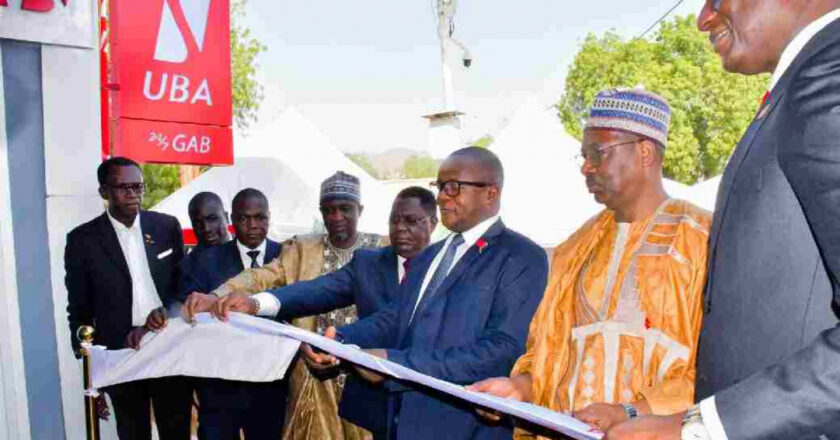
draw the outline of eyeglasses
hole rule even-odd
[[[579,154],[576,157],[578,165],[582,167],[587,161],[594,167],[598,167],[602,163],[605,152],[612,148],[627,145],[634,144],[643,139],[639,138],[634,140],[607,145],[588,148],[583,148]]]
[[[424,217],[408,216],[392,216],[389,220],[389,225],[396,227],[402,224],[409,228],[414,228],[420,225],[425,220],[430,218],[428,216]]]
[[[128,183],[124,184],[114,185],[108,184],[108,186],[114,189],[118,193],[122,195],[128,195],[130,191],[135,194],[142,195],[145,191],[145,183]]]
[[[431,182],[430,185],[438,190],[438,192],[443,193],[450,197],[456,197],[460,195],[462,186],[471,186],[483,188],[494,185],[491,183],[450,180],[442,182],[439,181]]]

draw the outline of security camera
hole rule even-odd
[[[467,68],[469,68],[470,67],[472,63],[472,58],[468,55],[470,54],[465,54],[462,59],[464,67]]]

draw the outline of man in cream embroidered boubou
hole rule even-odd
[[[690,407],[693,397],[696,343],[702,318],[702,291],[705,278],[706,246],[711,219],[708,213],[686,202],[669,198],[663,189],[661,169],[667,142],[670,108],[664,98],[640,89],[604,91],[596,96],[582,140],[582,171],[591,194],[608,208],[591,219],[555,250],[547,290],[530,328],[526,354],[517,361],[510,378],[492,378],[473,385],[471,389],[530,402],[562,412],[574,411],[575,416],[605,431],[623,420],[645,413],[667,414]],[[517,439],[534,435],[523,430],[517,430]]]

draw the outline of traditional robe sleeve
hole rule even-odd
[[[697,344],[703,317],[703,290],[705,285],[707,256],[705,243],[702,239],[706,235],[695,235],[685,241],[679,250],[684,255],[694,253],[690,258],[692,274],[691,281],[684,291],[685,299],[679,303],[683,307],[670,317],[673,321],[672,326],[680,331],[676,332],[675,338],[689,349],[690,356],[687,361],[681,360],[675,361],[660,379],[656,370],[648,373],[648,380],[655,385],[645,386],[639,393],[639,397],[645,399],[649,405],[653,414],[666,415],[683,411],[694,403],[694,388],[696,372],[696,364]]]

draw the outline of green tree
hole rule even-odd
[[[170,194],[180,188],[179,165],[145,164],[141,166],[144,181],[146,184],[146,192],[143,199],[142,205],[143,209],[149,209]]]
[[[483,148],[489,148],[492,143],[493,143],[494,139],[491,135],[488,134],[483,136],[470,144],[473,146],[475,146]]]
[[[667,177],[689,184],[720,174],[728,158],[753,116],[768,83],[768,75],[744,76],[725,72],[706,35],[696,29],[694,16],[675,18],[662,24],[652,39],[637,39],[626,41],[611,31],[599,38],[591,34],[587,36],[570,69],[565,86],[565,93],[557,105],[559,115],[568,132],[579,139],[582,135],[582,123],[597,92],[610,87],[633,87],[640,85],[667,98],[672,107],[672,117],[664,173]]]
[[[380,177],[378,172],[375,167],[372,163],[367,155],[363,153],[346,153],[346,156],[353,162],[364,170],[374,178],[379,179]]]
[[[436,177],[439,166],[439,162],[428,155],[413,155],[404,162],[401,173],[404,178],[411,179],[417,178]]]
[[[232,89],[234,122],[238,128],[247,128],[250,122],[254,121],[261,102],[263,98],[263,90],[256,77],[257,69],[256,57],[267,48],[250,34],[250,30],[244,27],[245,11],[246,0],[232,0],[230,4],[231,10],[231,37]]]
[[[245,10],[246,0],[232,0],[230,4],[231,24],[231,58],[232,80],[233,121],[236,127],[244,130],[256,119],[256,115],[263,97],[263,89],[256,77],[257,68],[256,57],[267,48],[250,34],[250,30],[244,27]],[[178,166],[172,165],[144,164],[142,168],[147,190],[142,207],[147,209],[156,204],[173,192],[180,188],[180,182]],[[203,167],[202,172],[209,168]]]

